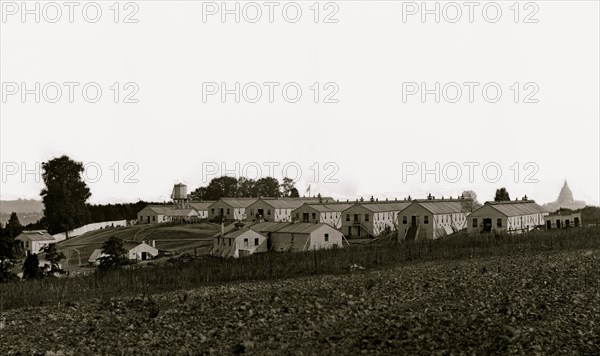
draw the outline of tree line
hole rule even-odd
[[[211,179],[207,186],[198,188],[191,192],[189,196],[191,200],[199,201],[206,200],[217,200],[221,198],[250,197],[299,197],[299,193],[294,184],[291,178],[285,177],[281,183],[276,178],[270,177],[266,177],[255,180],[244,177],[237,178],[226,176]]]

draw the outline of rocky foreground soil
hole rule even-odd
[[[415,354],[579,354],[600,355],[600,250],[525,256],[421,263],[380,270],[355,270],[346,275],[309,277],[269,282],[238,283],[156,295],[91,301],[67,305],[9,310],[0,314],[0,354],[238,354],[242,353],[282,355]]]

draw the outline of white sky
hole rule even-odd
[[[302,193],[310,183],[313,192],[344,199],[363,196],[394,197],[455,196],[467,188],[477,191],[480,201],[492,199],[495,189],[505,185],[513,198],[527,195],[541,203],[555,200],[565,178],[573,191],[575,199],[600,204],[599,9],[598,1],[537,1],[536,23],[523,23],[525,16],[536,9],[520,7],[520,23],[513,22],[513,2],[499,1],[503,13],[497,23],[487,23],[480,12],[486,2],[479,2],[470,24],[466,6],[461,6],[463,17],[456,23],[449,23],[452,9],[437,24],[431,14],[423,24],[418,14],[403,19],[403,9],[410,10],[407,3],[387,1],[338,1],[337,23],[323,23],[323,17],[334,9],[320,2],[320,23],[313,23],[312,2],[298,2],[303,12],[298,23],[287,23],[280,12],[286,1],[275,8],[274,23],[268,22],[268,7],[262,6],[263,15],[259,23],[236,22],[230,15],[223,24],[217,14],[203,22],[203,3],[198,1],[137,1],[136,23],[113,23],[112,2],[97,1],[103,12],[98,23],[87,23],[81,14],[82,1],[74,12],[74,23],[69,22],[66,6],[58,24],[44,21],[54,16],[51,7],[38,24],[30,14],[25,23],[2,1],[3,16],[0,29],[0,80],[3,84],[0,116],[2,176],[1,199],[38,198],[43,185],[33,174],[22,177],[22,168],[35,169],[35,164],[63,154],[90,164],[89,179],[94,180],[98,166],[103,175],[90,185],[95,203],[169,199],[173,183],[186,182],[191,189],[203,184],[203,167],[224,164],[229,171],[261,165],[263,177],[268,175],[268,162],[276,162],[275,177],[282,180],[282,165],[293,165],[302,169],[297,186]],[[242,83],[278,82],[273,104],[268,101],[267,86],[259,103],[235,102],[230,94],[224,104],[217,95],[201,100],[204,82]],[[422,103],[419,94],[403,99],[403,84],[407,82],[435,84],[478,82],[473,103],[469,103],[466,85],[459,103],[435,102],[432,94]],[[10,83],[24,83],[31,89],[36,84],[78,82],[73,104],[69,102],[66,85],[59,103],[34,102],[34,96],[8,95]],[[135,82],[139,88],[138,103],[114,103],[110,86],[115,82],[122,84],[120,102],[129,90],[123,90],[124,83]],[[436,181],[433,173],[422,179],[418,173],[403,180],[403,166],[434,168],[436,161],[450,169]],[[97,82],[103,90],[99,103],[86,103],[79,90],[87,82]],[[286,103],[279,90],[288,82],[297,83],[303,90],[299,103]],[[499,84],[503,94],[497,103],[486,103],[480,88],[490,82]],[[337,83],[339,103],[323,103],[324,83]],[[522,88],[528,82],[536,83],[538,103],[522,103],[531,88]],[[499,182],[491,182],[496,172],[491,167],[487,181],[481,169],[486,164],[498,165],[503,171]],[[311,84],[321,82],[321,102],[314,104]],[[126,163],[135,163],[137,183],[126,183],[126,175],[135,171]],[[519,103],[514,103],[511,85],[521,83]],[[462,177],[455,182],[451,161],[462,167]],[[479,164],[470,183],[466,161]],[[336,183],[323,183],[324,176],[335,171]],[[121,19],[132,10],[121,3]],[[536,171],[532,178],[539,182],[525,182],[526,174]],[[115,161],[121,173],[115,182]],[[520,175],[515,183],[514,171],[518,165]],[[317,181],[313,173],[318,165],[320,173]]]

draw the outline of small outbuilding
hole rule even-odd
[[[546,230],[553,229],[575,227],[582,227],[581,213],[577,212],[577,213],[572,212],[570,213],[559,212],[548,215],[544,217]]]
[[[146,224],[157,223],[162,223],[168,221],[169,213],[173,210],[172,207],[164,206],[155,206],[149,205],[140,210],[137,214],[137,222],[141,224],[146,223]]]
[[[142,261],[149,260],[155,257],[159,254],[159,250],[154,246],[149,245],[142,241],[141,243],[135,242],[125,242],[124,247],[128,250],[127,257],[131,260],[135,260]],[[152,244],[155,245],[155,243],[153,240]]]
[[[32,230],[28,231],[24,231],[14,239],[20,242],[27,254],[39,254],[41,250],[45,247],[49,245],[58,242],[45,230]]]

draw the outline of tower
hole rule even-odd
[[[188,207],[188,202],[187,187],[185,184],[179,183],[174,186],[171,197],[173,201],[174,207],[178,209],[183,209]]]

